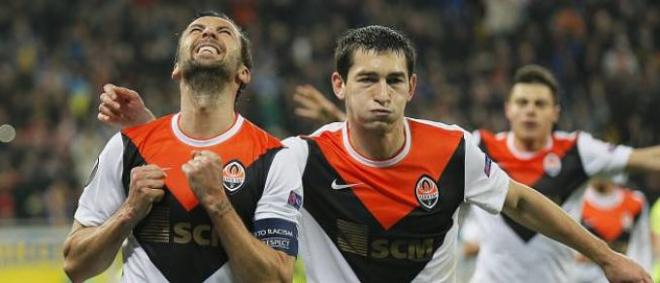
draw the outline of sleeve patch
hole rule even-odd
[[[298,242],[297,237],[298,233],[296,225],[294,222],[276,218],[268,218],[255,221],[254,226],[255,227],[254,232],[255,237],[260,240],[273,249],[279,250],[293,256],[297,256],[298,250]]]
[[[491,171],[492,160],[490,159],[488,155],[485,155],[485,161],[484,168],[484,172],[487,177],[490,177]]]
[[[302,196],[294,191],[291,191],[288,198],[287,204],[291,206],[297,210],[301,210],[300,209],[302,205]]]

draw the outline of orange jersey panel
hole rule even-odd
[[[638,197],[630,190],[621,189],[623,193],[623,200],[617,205],[613,207],[605,208],[600,207],[586,199],[583,206],[583,221],[604,240],[609,243],[616,240],[625,232],[626,228],[633,225],[635,220],[642,210],[643,204],[643,200]]]
[[[186,210],[190,211],[197,205],[198,201],[188,184],[187,178],[181,169],[182,165],[189,161],[194,150],[209,150],[217,154],[225,164],[236,160],[241,162],[246,167],[270,149],[282,146],[278,139],[271,136],[245,119],[240,130],[228,139],[218,144],[204,148],[194,147],[182,142],[174,135],[171,125],[172,114],[146,124],[126,129],[122,131],[134,144],[147,164],[154,164],[166,170],[167,176],[165,182],[167,188]]]
[[[410,151],[405,158],[398,163],[389,167],[377,168],[364,165],[350,158],[344,158],[350,156],[346,151],[343,144],[341,131],[325,132],[313,138],[330,164],[347,184],[358,184],[352,187],[354,193],[360,201],[386,230],[390,228],[414,209],[420,206],[414,192],[416,184],[420,179],[420,171],[429,176],[435,181],[439,179],[463,137],[463,132],[459,130],[455,131],[442,129],[413,121],[409,121],[412,143]]]

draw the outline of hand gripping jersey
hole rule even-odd
[[[405,118],[405,143],[401,151],[391,159],[378,161],[368,159],[358,154],[349,143],[346,122],[327,124],[309,138],[290,138],[283,142],[296,153],[298,168],[302,173],[305,195],[301,252],[309,282],[455,282],[457,222],[458,206],[466,201],[476,204],[493,213],[501,211],[509,183],[508,177],[470,141],[470,134],[455,126]]]
[[[232,282],[228,258],[207,214],[192,192],[181,166],[192,158],[192,150],[211,150],[223,159],[223,187],[234,208],[249,231],[274,249],[281,250],[293,256],[297,255],[297,226],[302,199],[301,182],[297,171],[287,169],[291,161],[281,143],[276,139],[238,115],[233,126],[224,134],[208,140],[196,140],[185,136],[179,128],[177,114],[164,117],[147,124],[127,129],[113,137],[99,156],[96,172],[82,194],[74,219],[86,226],[98,226],[111,217],[124,202],[128,193],[131,169],[146,164],[155,164],[164,169],[167,175],[165,182],[166,192],[162,201],[154,204],[151,211],[135,228],[123,247],[124,264],[123,271],[123,282]]]
[[[652,258],[652,251],[646,202],[643,195],[639,192],[630,190],[622,187],[617,187],[613,192],[606,194],[599,193],[594,189],[589,187],[586,192],[584,200],[581,222],[590,231],[607,242],[613,249],[630,257],[638,263],[648,271],[650,270]],[[608,282],[599,266],[591,262],[577,262],[571,282]]]
[[[515,180],[534,188],[559,205],[579,222],[584,185],[589,177],[599,174],[611,174],[621,171],[625,166],[632,149],[624,146],[615,146],[592,138],[589,134],[581,132],[568,133],[555,131],[544,148],[534,153],[517,151],[513,145],[513,133],[507,132],[495,135],[483,130],[476,133],[480,138],[479,146]],[[568,273],[574,261],[574,252],[568,247],[524,227],[504,215],[491,216],[476,208],[473,214],[481,230],[480,247],[475,273],[472,282],[566,282]]]

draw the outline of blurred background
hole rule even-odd
[[[157,116],[177,111],[179,99],[177,86],[170,78],[178,35],[187,25],[197,10],[213,9],[226,13],[245,29],[253,44],[254,65],[252,82],[239,103],[243,115],[279,137],[312,132],[317,125],[293,116],[292,94],[298,84],[312,84],[330,96],[330,74],[334,69],[333,54],[336,37],[349,28],[373,24],[388,25],[404,32],[418,45],[418,86],[416,96],[408,109],[408,115],[462,125],[466,129],[486,128],[495,131],[507,130],[502,112],[504,95],[508,91],[514,70],[521,65],[535,63],[549,67],[560,80],[562,116],[558,128],[562,130],[585,130],[607,141],[641,147],[660,143],[660,13],[657,1],[627,0],[614,1],[464,0],[429,1],[283,0],[265,1],[249,0],[201,1],[185,4],[181,1],[151,0],[57,0],[15,0],[0,3],[0,277],[2,281],[67,282],[61,270],[61,244],[70,226],[79,196],[98,154],[115,130],[96,121],[98,98],[103,84],[110,82],[140,91],[147,104]],[[660,194],[660,175],[632,175],[630,186],[643,191],[652,204]],[[104,282],[115,278],[111,275],[95,280]]]

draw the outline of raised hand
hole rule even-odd
[[[142,124],[151,121],[154,117],[150,110],[146,106],[138,93],[130,89],[113,85],[114,84],[106,84],[103,88],[103,92],[100,96],[99,112],[97,118],[102,122],[114,126],[122,128],[130,127]]]
[[[324,96],[321,92],[311,85],[303,85],[296,87],[293,97],[293,100],[298,104],[294,111],[295,114],[300,117],[309,119],[321,123],[326,123],[346,120],[345,119],[345,114],[332,102]]]

